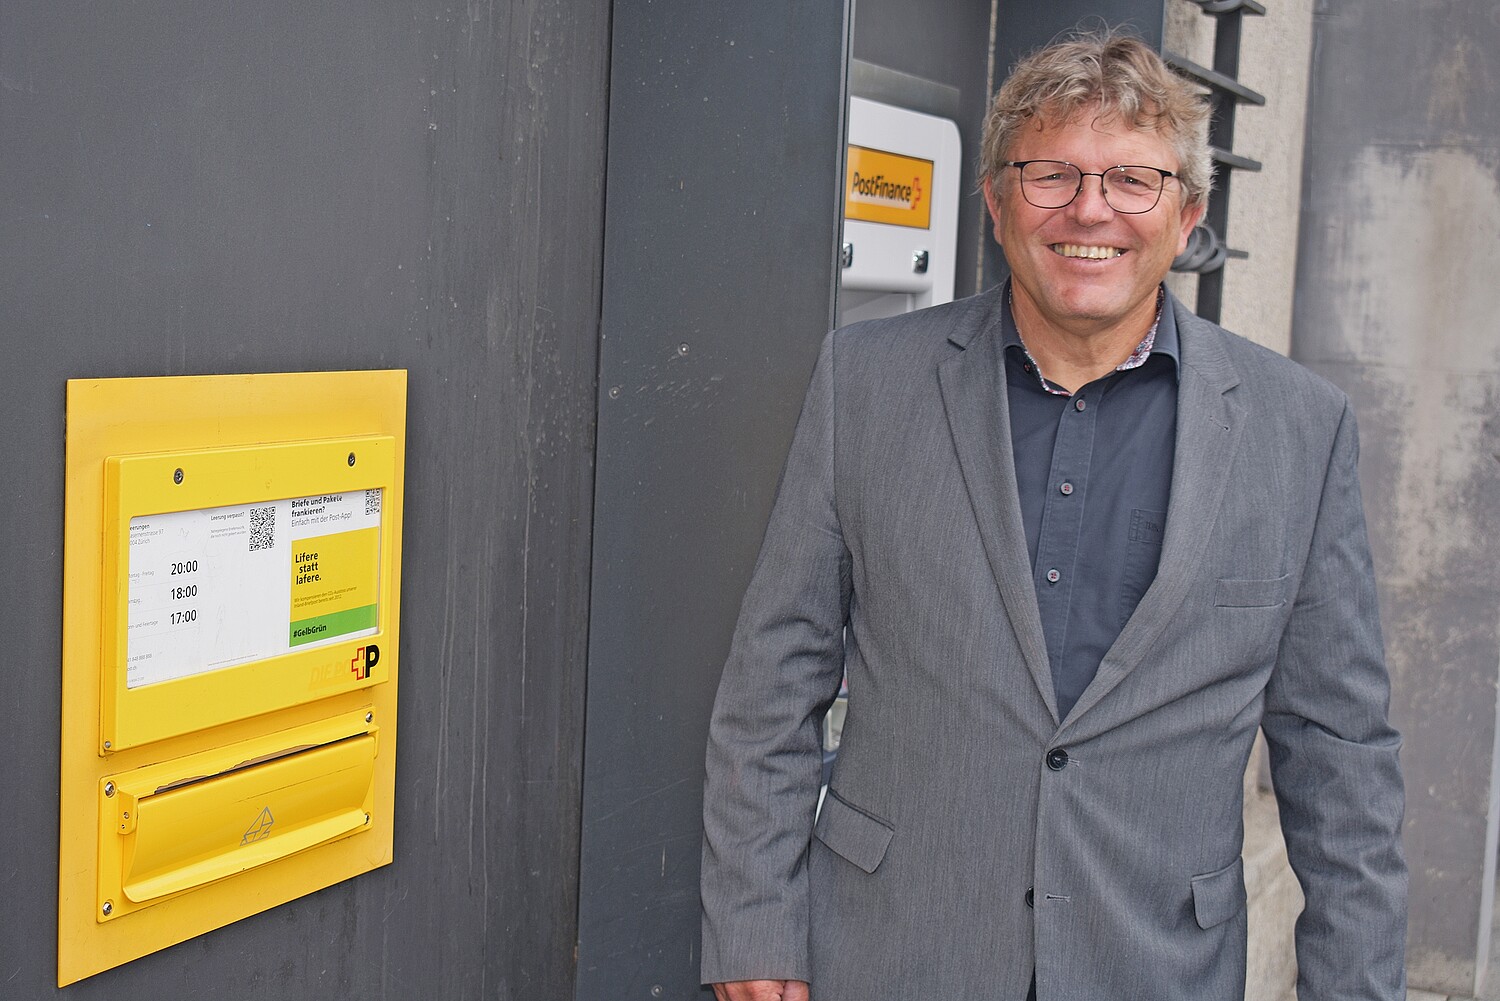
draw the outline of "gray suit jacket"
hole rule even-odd
[[[1292,362],[1195,317],[1174,300],[1181,350],[1175,466],[1158,576],[1068,718],[1059,722],[1017,499],[999,337],[999,290],[964,301],[833,332],[822,348],[718,693],[707,756],[703,882],[705,981],[784,977],[811,980],[813,1001],[1021,1001],[1034,969],[1039,1001],[1225,1001],[1243,997],[1246,937],[1241,782],[1257,727],[1265,728],[1290,856],[1308,901],[1296,933],[1303,1001],[1404,1000],[1405,870],[1399,842],[1403,794],[1356,469],[1356,428],[1342,393]],[[847,668],[851,695],[839,758],[816,827],[820,719]]]

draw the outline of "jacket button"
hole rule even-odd
[[[1034,908],[1034,888],[1029,886],[1025,893],[1025,903],[1028,908]]]
[[[1066,767],[1069,761],[1069,756],[1066,749],[1060,748],[1054,748],[1047,753],[1045,760],[1049,769],[1056,771],[1060,771]]]

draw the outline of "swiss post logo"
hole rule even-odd
[[[351,660],[350,669],[357,680],[366,680],[370,677],[372,669],[379,662],[380,654],[378,646],[374,644],[369,644],[357,648],[354,656]]]

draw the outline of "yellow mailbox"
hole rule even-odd
[[[58,960],[60,986],[391,862],[406,376],[403,370],[71,381],[68,388]]]

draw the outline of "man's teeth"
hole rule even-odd
[[[1113,247],[1075,245],[1071,244],[1056,244],[1052,246],[1053,251],[1064,257],[1104,260],[1110,259],[1120,256],[1125,252],[1120,249]]]

